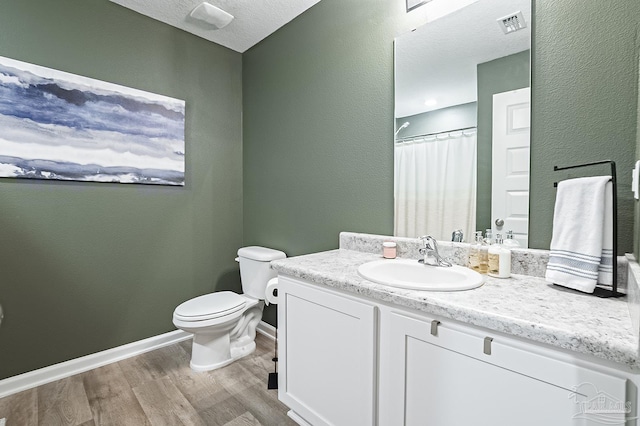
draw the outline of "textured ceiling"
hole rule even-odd
[[[477,101],[476,65],[485,62],[529,49],[530,44],[531,14],[530,0],[480,0],[451,14],[424,25],[414,31],[398,37],[395,42],[396,58],[396,74],[395,93],[396,117],[403,117],[455,105]],[[497,23],[497,19],[521,10],[528,25],[525,29],[505,35]],[[428,107],[424,103],[427,98],[437,100],[437,105]]]
[[[189,13],[203,0],[109,0],[113,2],[140,13],[241,53],[245,51],[262,40],[321,0],[208,0],[209,3],[233,15],[235,19],[226,27],[219,29],[189,17]]]

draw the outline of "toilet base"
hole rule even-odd
[[[261,318],[264,305],[263,301],[255,301],[255,303],[242,313],[239,318],[229,318],[229,321],[207,329],[199,330],[194,333],[190,366],[195,371],[208,371],[221,368],[233,362],[254,352],[256,347],[255,340],[256,328]]]
[[[197,365],[193,363],[193,361],[190,362],[190,367],[193,371],[198,372],[200,372],[211,371],[228,365],[235,361],[234,359],[229,359],[229,360],[222,362],[213,364],[205,365]]]
[[[248,355],[249,355],[255,351],[256,345],[254,341],[251,341],[244,345],[235,347],[232,345],[231,351],[231,355],[233,359],[239,359]]]
[[[238,346],[236,341],[229,346],[228,339],[223,338],[226,336],[218,336],[215,342],[210,339],[203,339],[201,335],[199,340],[194,336],[190,365],[191,369],[197,372],[209,371],[224,367],[239,359],[251,354],[255,351],[256,345],[254,341],[249,341],[244,344]],[[226,352],[224,348],[230,348]],[[204,340],[206,344],[202,345]]]

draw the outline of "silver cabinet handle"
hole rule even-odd
[[[431,325],[431,335],[436,336],[437,336],[438,326],[440,323],[440,321],[436,320],[432,320]]]
[[[489,355],[491,355],[491,344],[493,340],[493,338],[491,337],[485,337],[484,340],[484,346],[483,350],[484,354]]]

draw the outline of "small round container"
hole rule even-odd
[[[383,257],[388,259],[392,259],[396,258],[397,252],[396,242],[383,242]]]

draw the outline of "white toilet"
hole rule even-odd
[[[255,348],[255,330],[261,320],[267,284],[270,279],[275,278],[277,274],[270,266],[271,260],[282,259],[287,256],[284,252],[263,247],[251,246],[238,249],[236,261],[239,261],[243,295],[228,291],[218,292],[197,297],[180,304],[173,313],[173,323],[177,328],[193,334],[192,355],[190,365],[194,371],[203,371],[217,369],[253,352]]]

